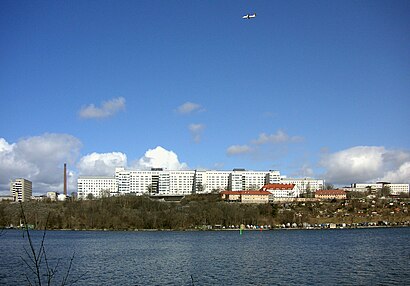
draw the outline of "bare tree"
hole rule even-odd
[[[48,214],[39,248],[40,249],[36,250],[31,236],[27,219],[24,210],[22,203],[20,203],[21,209],[21,215],[23,223],[24,231],[23,235],[26,234],[29,245],[29,248],[24,248],[27,257],[20,257],[25,264],[29,270],[29,274],[26,273],[25,276],[28,285],[53,285],[53,282],[57,279],[56,276],[61,259],[58,259],[55,265],[51,266],[48,259],[44,243],[46,234],[49,216]],[[63,285],[67,285],[75,254],[74,251],[69,263],[66,272],[64,273],[60,283],[56,282],[55,284]],[[72,285],[78,281],[85,273],[76,280],[71,282],[70,285]]]

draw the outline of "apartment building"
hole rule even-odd
[[[290,178],[282,177],[281,179],[281,183],[286,184],[293,184],[297,186],[301,193],[305,193],[308,191],[314,192],[315,191],[324,189],[325,182],[323,179],[303,178]]]
[[[229,190],[234,191],[257,190],[267,183],[267,181],[272,183],[280,181],[280,175],[279,171],[268,171],[270,172],[262,171],[250,171],[243,169],[234,169],[229,175],[229,179],[228,186]]]
[[[13,197],[13,201],[18,202],[25,202],[30,200],[32,195],[32,182],[23,178],[18,178],[16,179],[10,183],[10,191]]]
[[[124,168],[116,168],[114,177],[79,177],[78,182],[78,198],[87,198],[88,194],[92,194],[95,197],[100,197],[104,194],[122,194],[166,196],[210,193],[214,191],[220,192],[225,190],[238,191],[258,190],[266,184],[273,184],[284,183],[278,170],[260,171],[253,171],[242,169],[235,169],[231,171],[203,170],[165,170],[161,168],[154,168],[150,170],[128,170]],[[323,180],[305,179],[292,179],[295,185],[312,186],[311,191],[319,187],[323,188]]]
[[[87,199],[91,195],[95,198],[100,198],[104,196],[110,196],[114,195],[118,193],[118,185],[115,177],[93,176],[83,176],[78,178],[77,183],[77,188],[78,192],[77,194],[79,199]]]
[[[375,183],[355,183],[351,184],[350,188],[344,188],[345,190],[350,191],[356,191],[360,192],[371,191],[376,191],[382,189],[383,187],[387,187],[390,188],[390,194],[393,195],[398,195],[402,193],[406,193],[408,194],[410,190],[409,184],[396,183],[384,182],[377,182]]]

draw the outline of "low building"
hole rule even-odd
[[[18,202],[25,202],[30,200],[32,195],[32,182],[23,178],[19,178],[17,179],[16,179],[10,183],[10,190],[11,194],[13,197],[13,201]]]
[[[47,195],[46,195],[48,199],[50,199],[52,201],[56,201],[57,199],[57,193],[55,192],[47,192]]]
[[[319,190],[315,192],[315,198],[320,199],[326,200],[331,199],[346,199],[346,192],[343,190]]]
[[[252,203],[268,203],[269,201],[269,195],[271,195],[271,193],[267,191],[255,191],[249,190],[247,191],[223,191],[220,193],[223,200],[231,202]]]
[[[300,191],[298,187],[294,184],[282,184],[279,183],[275,184],[268,184],[264,185],[261,189],[261,191],[267,191],[271,193],[270,197],[271,199],[278,198],[296,198],[300,196]]]
[[[13,201],[14,199],[14,197],[10,195],[3,195],[5,196],[0,196],[0,201]]]
[[[221,193],[220,191],[221,197],[224,201],[235,202],[240,202],[241,200],[241,192],[239,191],[222,191]]]
[[[272,194],[270,193],[271,192],[259,190],[261,191],[241,191],[241,202],[244,203],[268,203],[269,201],[269,196]]]

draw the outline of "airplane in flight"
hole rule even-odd
[[[244,19],[251,19],[256,17],[256,13],[252,13],[254,14],[247,14],[242,17]]]

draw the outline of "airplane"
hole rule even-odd
[[[244,19],[251,19],[256,17],[256,13],[252,14],[247,14],[242,17]]]

